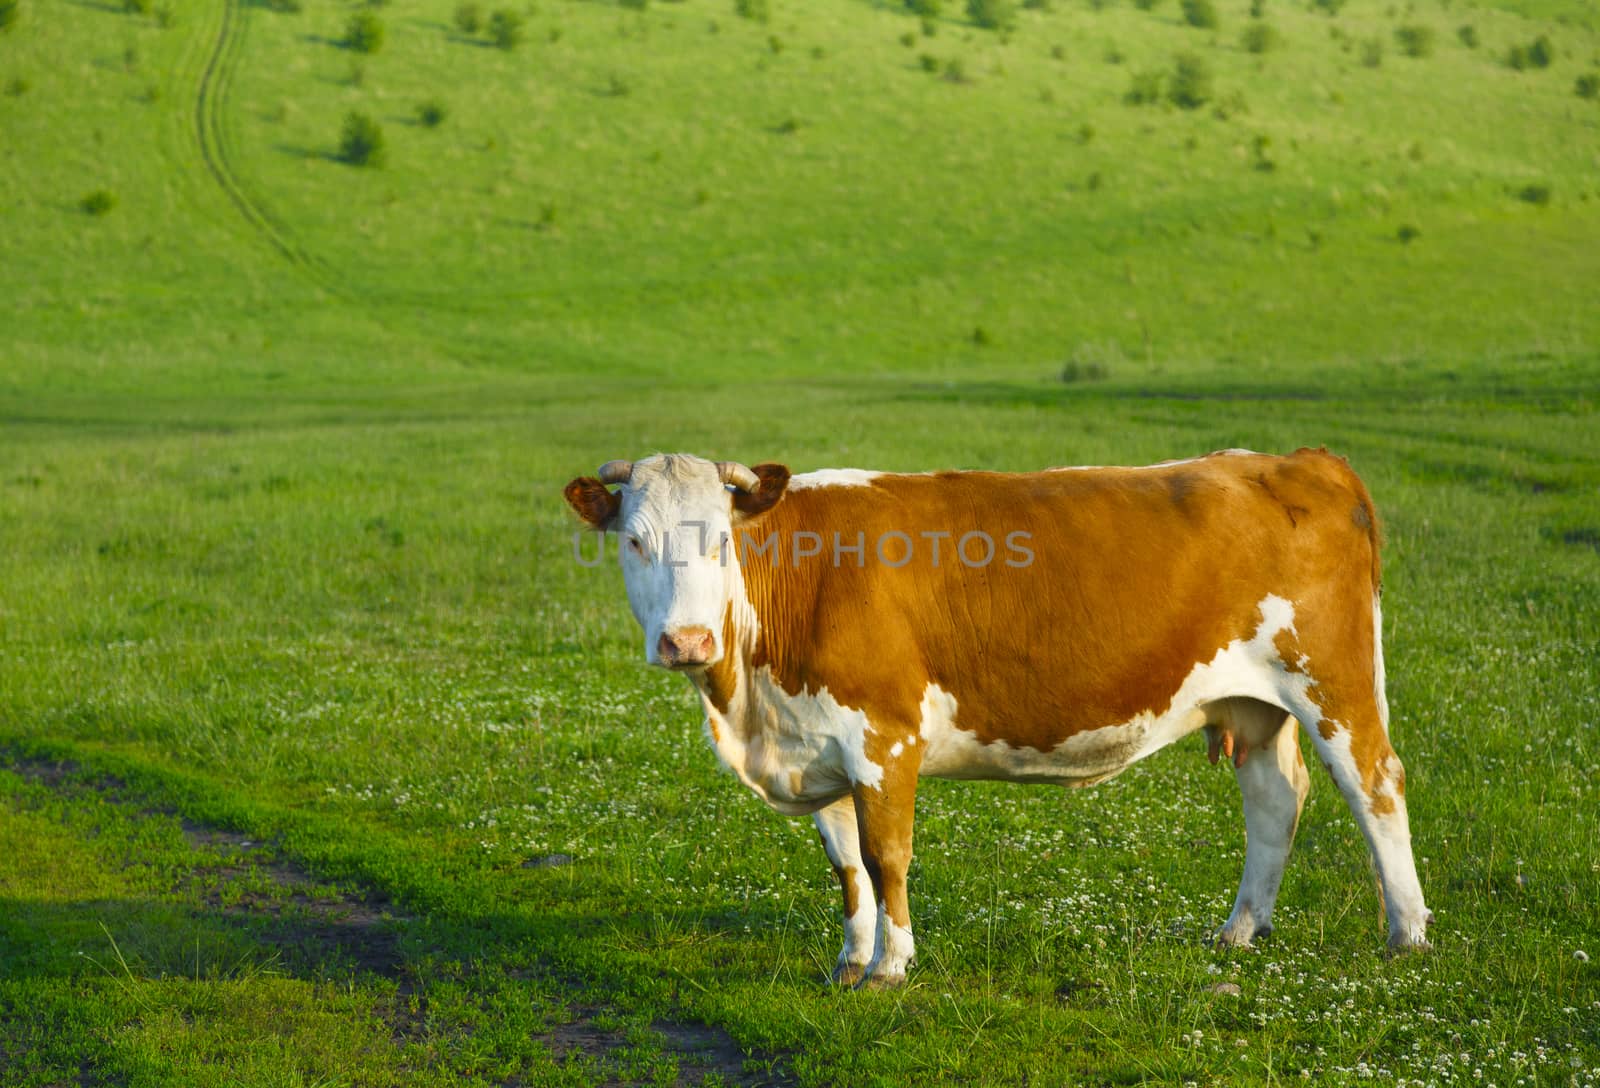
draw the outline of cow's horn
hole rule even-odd
[[[720,480],[726,484],[730,484],[744,492],[753,493],[760,489],[760,479],[750,468],[738,462],[720,461],[716,463]]]
[[[633,466],[632,461],[622,460],[612,460],[601,466],[598,472],[598,477],[601,482],[608,485],[626,483],[630,478]]]

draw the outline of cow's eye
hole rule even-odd
[[[640,538],[634,535],[629,535],[626,539],[626,545],[632,553],[641,558],[645,558],[645,550],[642,542]]]

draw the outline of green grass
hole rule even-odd
[[[755,1083],[770,1075],[809,1084],[1300,1080],[1596,1084],[1600,1045],[1599,955],[1600,495],[1597,110],[1571,91],[1600,45],[1585,4],[1349,5],[1336,17],[1275,5],[1280,47],[1258,56],[1237,45],[1247,5],[1224,2],[1216,33],[1184,27],[1177,5],[1025,8],[1009,38],[972,28],[956,3],[914,50],[899,43],[917,18],[853,0],[772,5],[768,24],[738,18],[731,3],[538,4],[510,52],[462,39],[448,1],[384,6],[385,44],[352,82],[347,3],[174,5],[172,19],[35,0],[1,41],[0,151],[0,742],[12,771],[0,771],[0,1083],[254,1084]],[[579,567],[559,486],[611,457],[680,448],[744,460],[907,469],[1149,461],[1230,446],[1326,444],[1352,458],[1386,515],[1389,689],[1437,950],[1389,961],[1364,846],[1319,770],[1270,940],[1254,953],[1212,953],[1203,937],[1226,916],[1244,852],[1237,789],[1192,740],[1089,792],[930,781],[922,790],[911,903],[922,961],[900,994],[832,993],[822,982],[838,948],[836,891],[809,822],[775,817],[717,769],[683,682],[644,668],[616,570]],[[1203,55],[1227,112],[1124,106],[1131,71],[1168,70],[1181,51]],[[389,161],[378,171],[336,162],[340,124],[354,110],[383,124]],[[1415,23],[1437,29],[1434,54],[1362,68],[1358,43]],[[713,1024],[753,1053],[744,1072],[687,1052],[683,1024]],[[1554,70],[1513,72],[1499,58],[1544,32],[1558,45]],[[927,77],[918,53],[960,63],[965,83]],[[415,124],[417,102],[449,101],[446,125]],[[88,216],[78,201],[103,189],[115,206]],[[1470,19],[1483,46],[1460,47],[1453,28]]]

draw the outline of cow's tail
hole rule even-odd
[[[1375,508],[1367,488],[1352,471],[1358,506],[1357,523],[1366,529],[1370,554],[1372,616],[1373,674],[1374,694],[1380,720],[1386,735],[1389,727],[1389,709],[1387,705],[1381,605],[1381,562],[1382,528]]]

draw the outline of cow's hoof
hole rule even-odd
[[[870,974],[862,978],[856,985],[856,990],[875,991],[898,989],[906,984],[907,978],[906,974],[890,975]]]
[[[1269,925],[1257,927],[1250,925],[1243,926],[1225,925],[1212,936],[1212,946],[1219,950],[1230,948],[1252,949],[1254,939],[1269,937],[1273,928]]]
[[[1427,938],[1427,929],[1435,922],[1431,911],[1425,913],[1420,922],[1410,922],[1392,929],[1388,941],[1388,952],[1390,956],[1427,952],[1433,949]]]
[[[1431,952],[1433,947],[1430,941],[1422,940],[1413,942],[1397,944],[1393,943],[1389,944],[1386,953],[1387,958],[1393,959],[1414,954],[1418,955]]]
[[[837,986],[854,988],[858,986],[866,976],[867,965],[843,962],[836,965],[831,976],[831,983]]]

